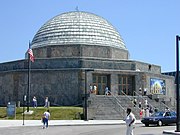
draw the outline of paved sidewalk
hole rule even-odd
[[[123,125],[126,123],[122,120],[90,120],[86,121],[82,120],[50,120],[49,123],[50,126],[76,126],[93,125]],[[23,124],[23,120],[0,120],[0,128],[3,127],[12,127],[29,126],[42,126],[42,124],[41,120],[24,120],[24,126]],[[180,135],[180,132],[170,131],[164,130],[163,133],[165,134]],[[141,124],[141,121],[140,120],[136,120],[136,124]]]
[[[122,120],[90,120],[86,121],[82,120],[50,120],[49,123],[50,126],[72,126],[79,125],[77,126],[82,125],[80,126],[87,125],[121,125],[126,123]],[[23,120],[0,120],[0,127],[9,127],[26,126],[42,126],[42,124],[41,120],[24,120],[24,126],[23,124]],[[141,123],[140,120],[137,120],[136,123],[139,124]]]

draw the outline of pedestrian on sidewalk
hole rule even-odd
[[[127,128],[126,133],[126,135],[133,135],[133,131],[135,123],[136,118],[135,117],[133,113],[131,112],[131,108],[127,108],[127,116],[125,120]]]
[[[48,128],[48,122],[50,118],[50,114],[49,110],[48,110],[44,112],[42,118],[43,125],[43,129],[46,128]]]

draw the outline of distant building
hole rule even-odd
[[[89,91],[89,85],[96,86],[96,95],[104,95],[104,91],[106,86],[110,89],[111,93],[117,96],[127,94],[125,95],[143,94],[145,88],[147,91],[147,95],[152,95],[156,94],[161,95],[161,98],[165,99],[174,98],[175,94],[174,77],[172,76],[161,74],[161,66],[156,65],[129,59],[129,53],[123,40],[116,29],[106,20],[103,18],[94,14],[86,12],[77,11],[75,12],[69,12],[58,15],[46,22],[36,33],[32,41],[32,48],[35,58],[35,62],[31,64],[31,83],[30,100],[35,95],[38,101],[38,104],[43,105],[45,96],[47,96],[52,105],[77,105],[82,103],[85,86],[87,86]],[[6,105],[9,101],[23,101],[23,95],[27,93],[28,84],[27,81],[28,75],[27,71],[28,67],[27,59],[20,60],[2,63],[0,65],[0,105],[2,106]],[[139,50],[138,45],[134,41],[134,45]],[[92,69],[95,71],[87,71]],[[86,80],[88,85],[85,85]],[[87,80],[85,78],[87,74]]]
[[[164,72],[161,74],[166,75],[177,77],[176,76],[176,72],[174,71],[170,72]]]
[[[161,74],[166,75],[173,76],[174,77],[174,81],[176,85],[176,71],[172,71],[170,72],[164,72]],[[180,76],[179,79],[180,81]]]

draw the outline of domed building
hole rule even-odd
[[[48,97],[52,105],[78,105],[83,103],[83,99],[85,92],[89,93],[92,89],[93,96],[101,96],[105,94],[105,89],[107,86],[113,96],[117,96],[126,95],[130,96],[137,95],[143,95],[145,90],[147,90],[147,95],[158,95],[160,98],[169,100],[174,98],[174,78],[166,75],[162,75],[160,66],[143,62],[132,60],[129,59],[129,53],[122,38],[116,29],[105,19],[92,13],[77,11],[73,12],[69,12],[58,15],[48,21],[38,30],[33,39],[31,45],[35,58],[35,62],[31,63],[31,83],[30,87],[31,89],[30,93],[31,99],[36,95],[39,105],[44,105],[44,97]],[[0,96],[0,106],[6,105],[10,101],[23,101],[23,95],[27,93],[28,85],[27,79],[28,77],[28,63],[26,59],[16,61],[1,63],[0,66],[0,92],[2,93]],[[159,85],[156,88],[157,81]]]
[[[99,58],[122,59],[128,59],[128,52],[122,39],[119,34],[113,26],[107,21],[101,17],[90,13],[84,12],[68,12],[55,17],[50,20],[41,27],[33,39],[32,43],[32,47],[34,51],[36,58],[62,58],[66,57],[70,58],[71,57],[76,58],[74,57],[93,58]]]

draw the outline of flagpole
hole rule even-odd
[[[31,82],[30,78],[31,68],[31,63],[30,56],[28,53],[28,84],[27,97],[27,112],[29,112],[30,102],[30,80]],[[29,50],[31,48],[31,44],[29,40]]]

